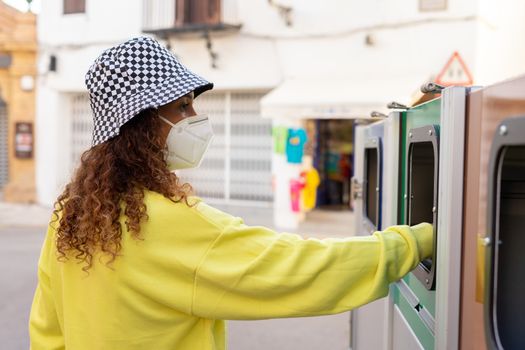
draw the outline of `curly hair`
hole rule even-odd
[[[147,210],[144,200],[144,190],[154,191],[175,202],[185,201],[186,205],[193,189],[188,183],[180,184],[178,177],[169,171],[164,156],[165,146],[159,132],[161,123],[152,108],[140,113],[121,127],[119,136],[115,137],[84,152],[81,157],[81,162],[72,179],[55,203],[54,222],[59,221],[56,243],[59,260],[67,260],[70,253],[81,263],[85,263],[82,270],[86,271],[92,267],[94,254],[99,250],[109,257],[107,265],[115,261],[121,249],[122,228],[120,221],[121,214],[125,214],[125,224],[132,237],[140,240],[140,226],[142,221],[148,219]]]

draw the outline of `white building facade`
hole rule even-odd
[[[277,226],[294,228],[305,214],[291,207],[290,181],[297,178],[309,163],[319,164],[319,155],[306,155],[299,163],[289,163],[284,155],[272,150],[272,128],[305,129],[308,122],[317,130],[334,128],[327,121],[368,118],[371,111],[386,112],[386,104],[393,100],[409,104],[420,85],[435,78],[455,51],[461,56],[475,84],[484,85],[524,72],[525,44],[513,39],[525,31],[525,24],[520,18],[525,6],[521,1],[455,0],[368,1],[346,0],[309,1],[289,0],[207,0],[141,0],[86,1],[48,0],[39,15],[40,62],[37,105],[37,187],[39,202],[50,205],[68,179],[80,154],[90,143],[90,114],[83,78],[90,64],[103,49],[138,35],[152,35],[167,44],[186,66],[215,83],[215,90],[196,99],[199,111],[210,114],[217,136],[201,168],[181,173],[182,177],[192,183],[198,194],[215,202],[273,205]],[[329,141],[314,132],[309,138],[312,148]],[[65,14],[65,3],[79,11]],[[339,191],[349,190],[344,185]]]

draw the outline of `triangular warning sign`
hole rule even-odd
[[[473,78],[465,63],[461,57],[458,52],[454,52],[446,64],[437,77],[435,82],[440,85],[449,86],[455,85],[456,86],[464,86],[473,84]]]

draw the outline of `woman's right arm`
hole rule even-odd
[[[428,224],[413,226],[394,226],[370,236],[351,237],[344,239],[304,239],[296,234],[278,233],[266,228],[247,226],[239,219],[220,212],[201,203],[201,213],[222,226],[222,230],[201,260],[196,269],[191,309],[191,314],[211,319],[256,319],[309,316],[332,314],[350,310],[384,296],[388,293],[388,285],[408,273],[424,258],[430,256],[433,246],[432,226]]]

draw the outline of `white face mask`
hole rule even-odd
[[[213,137],[213,131],[207,115],[198,115],[186,118],[174,124],[167,119],[159,115],[161,119],[172,127],[167,137],[166,143],[168,151],[167,158],[168,168],[173,171],[174,170],[198,167],[201,163],[203,156],[207,149]]]

